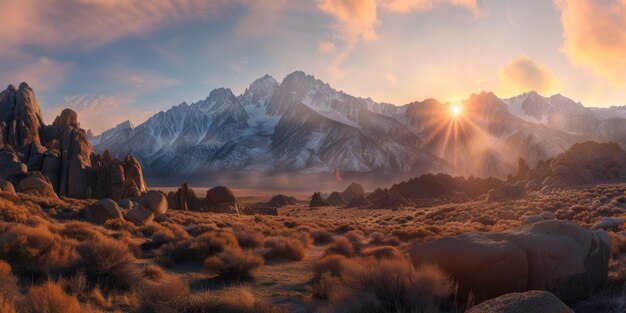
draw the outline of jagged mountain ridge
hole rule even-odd
[[[132,154],[138,157],[148,172],[154,175],[193,175],[217,173],[224,171],[258,171],[268,173],[296,172],[300,173],[349,172],[361,173],[414,174],[429,172],[444,172],[454,174],[503,177],[515,170],[518,158],[524,157],[531,166],[538,161],[552,157],[578,142],[588,140],[626,142],[626,119],[599,117],[608,113],[589,109],[563,96],[543,97],[533,92],[508,99],[500,99],[491,93],[475,94],[463,103],[463,116],[457,122],[449,115],[449,104],[430,99],[401,106],[375,102],[368,98],[358,98],[336,90],[314,77],[298,71],[288,75],[279,83],[269,75],[257,79],[238,97],[228,88],[214,89],[206,99],[191,104],[183,103],[156,114],[137,127],[123,123],[91,139],[98,151],[108,150],[115,156]]]

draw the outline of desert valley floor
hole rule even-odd
[[[487,202],[482,198],[461,203],[446,203],[426,207],[391,209],[363,209],[334,206],[309,207],[308,194],[293,194],[298,202],[278,209],[278,216],[223,214],[169,210],[153,222],[140,227],[121,219],[108,220],[100,227],[84,221],[84,209],[96,200],[55,199],[0,191],[0,260],[0,312],[35,312],[51,303],[63,303],[58,312],[403,312],[402,306],[420,307],[419,312],[462,312],[473,305],[473,300],[457,301],[457,286],[445,273],[434,267],[412,267],[406,252],[416,243],[472,232],[501,232],[544,219],[568,220],[587,228],[598,228],[598,222],[604,219],[612,244],[608,281],[584,298],[567,303],[575,312],[624,312],[626,272],[626,227],[622,224],[606,225],[607,217],[617,220],[626,216],[626,183],[612,183],[571,188],[548,192],[530,192],[524,199]],[[273,193],[234,190],[243,207],[268,200]],[[395,276],[399,281],[385,281],[385,277]]]

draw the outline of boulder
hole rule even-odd
[[[17,186],[18,191],[24,193],[44,197],[54,198],[58,198],[49,180],[39,172],[33,172],[25,178],[21,180]]]
[[[138,226],[141,226],[146,224],[152,222],[155,216],[151,211],[145,208],[140,205],[136,205],[124,215],[124,218]]]
[[[312,196],[309,205],[309,207],[318,207],[327,206],[329,205],[322,197],[320,192],[315,192]]]
[[[104,198],[91,205],[87,207],[85,212],[86,218],[89,221],[96,224],[104,224],[107,220],[119,218],[122,218],[122,214],[116,202],[108,198]]]
[[[487,233],[475,232],[416,244],[410,249],[409,254],[414,265],[429,263],[437,264],[446,272],[451,274],[458,282],[459,296],[466,299],[471,292],[479,302],[508,293],[532,290],[549,290],[565,301],[572,301],[585,296],[606,282],[608,274],[608,264],[610,245],[610,239],[605,231],[590,231],[571,222],[554,220],[539,222],[502,233]]]
[[[466,311],[466,313],[523,313],[527,312],[540,313],[573,313],[575,312],[565,305],[560,299],[550,292],[534,290],[532,291],[506,294],[484,302]]]
[[[141,196],[138,201],[139,205],[146,209],[147,209],[156,215],[165,214],[167,211],[168,206],[166,197],[161,192],[154,190],[149,190],[151,191],[144,192]]]
[[[288,196],[280,194],[275,196],[274,196],[268,201],[267,205],[271,207],[274,207],[279,208],[285,206],[298,204],[298,200],[293,197]]]
[[[6,148],[2,148],[0,151],[0,178],[7,179],[18,176],[23,175],[27,173],[27,167],[25,164],[21,163],[17,155],[10,147]]]
[[[510,200],[520,199],[526,196],[526,192],[524,187],[518,185],[506,184],[502,184],[502,185],[489,191],[487,195],[486,201],[489,202],[495,201]]]
[[[604,217],[599,221],[594,224],[591,228],[591,229],[595,230],[599,229],[606,230],[616,230],[620,227],[619,226],[623,225],[626,221],[624,218],[610,217]]]
[[[210,212],[219,213],[227,213],[240,214],[240,210],[239,205],[232,191],[226,187],[222,186],[218,186],[211,189],[207,191],[206,200],[206,210]]]
[[[3,179],[0,179],[0,191],[5,192],[7,192],[11,194],[15,194],[15,189],[12,183]]]
[[[360,198],[364,198],[365,196],[365,192],[363,188],[360,184],[355,183],[351,183],[343,192],[342,194],[343,198],[346,203],[350,203],[353,199]]]
[[[119,201],[118,202],[118,206],[123,209],[129,210],[133,208],[134,204],[130,199],[123,199]]]

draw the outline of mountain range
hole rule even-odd
[[[213,89],[206,99],[190,104],[184,102],[154,115],[136,127],[128,121],[89,139],[98,152],[109,150],[116,158],[131,154],[139,159],[148,175],[155,178],[205,176],[223,173],[306,174],[326,173],[334,175],[371,174],[404,177],[430,172],[439,172],[457,175],[503,178],[516,170],[519,158],[524,158],[531,167],[539,161],[553,157],[575,143],[591,140],[602,142],[612,141],[626,146],[626,107],[588,108],[562,95],[547,97],[531,92],[507,99],[501,99],[492,93],[474,94],[460,104],[462,112],[458,117],[450,113],[451,104],[429,99],[400,106],[376,102],[369,98],[359,98],[334,89],[325,83],[298,70],[288,75],[279,83],[269,75],[257,79],[238,97],[228,88]]]

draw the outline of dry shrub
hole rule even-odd
[[[206,257],[215,255],[223,251],[228,247],[239,247],[237,239],[233,233],[229,231],[221,230],[223,231],[205,233],[197,237],[195,243],[194,248],[197,253],[199,258],[202,259],[206,258]]]
[[[149,265],[143,268],[142,273],[143,276],[151,280],[156,281],[162,280],[166,275],[165,271],[160,267],[156,265],[152,264]]]
[[[369,235],[371,239],[369,243],[372,245],[384,245],[397,246],[401,243],[400,242],[397,237],[396,237],[392,235],[386,235],[381,232],[374,232]]]
[[[244,248],[255,248],[260,246],[263,242],[265,238],[263,234],[257,231],[252,227],[242,224],[237,224],[232,227],[232,229],[235,235],[240,246]]]
[[[343,255],[347,257],[351,257],[355,254],[355,250],[350,240],[344,236],[339,236],[334,238],[332,243],[325,251],[326,255],[334,254],[338,254]]]
[[[106,221],[103,225],[106,228],[112,230],[123,232],[134,235],[139,235],[142,233],[136,225],[129,221],[124,220],[124,219],[117,218],[115,219],[111,219]]]
[[[315,245],[320,245],[327,244],[331,242],[333,237],[333,234],[326,230],[322,229],[318,229],[316,230],[310,231],[310,235],[312,236]]]
[[[142,286],[138,294],[143,312],[168,312],[169,308],[176,305],[177,302],[189,296],[189,289],[187,284],[179,277],[171,275],[168,275],[158,282],[148,282]]]
[[[5,297],[5,296],[0,293],[0,312],[5,313],[16,313],[18,312],[15,306],[15,305],[12,300]]]
[[[45,273],[58,271],[71,265],[77,258],[74,247],[76,242],[53,233],[44,225],[33,227],[20,224],[4,224],[0,226],[0,257],[10,263],[14,270],[18,272]]]
[[[270,249],[264,253],[263,256],[266,260],[273,259],[278,259],[294,261],[298,261],[303,259],[305,255],[305,248],[301,241],[297,239],[292,238],[278,237],[272,237],[264,242],[264,247]]]
[[[218,274],[221,278],[234,281],[247,280],[253,278],[253,271],[263,264],[263,258],[255,255],[250,252],[244,252],[241,248],[233,246],[227,246],[225,250],[214,256],[209,256],[204,262],[204,267],[207,272]]]
[[[81,265],[89,279],[93,281],[101,284],[108,289],[126,290],[139,283],[141,276],[138,270],[134,264],[135,259],[128,246],[123,243],[106,236],[100,235],[96,239],[83,242],[76,248],[82,259]]]
[[[24,313],[79,313],[83,312],[79,303],[76,298],[65,293],[59,284],[49,281],[47,281],[41,285],[32,287],[28,291],[28,292],[20,304],[20,310]]]
[[[622,253],[626,253],[626,236],[618,234],[616,234],[613,232],[608,232],[609,235],[611,239],[611,255],[615,258],[619,258]]]
[[[0,295],[1,295],[8,299],[12,299],[16,298],[19,294],[18,284],[17,278],[13,274],[10,266],[7,262],[0,260]]]
[[[434,312],[439,310],[441,303],[453,294],[453,284],[449,277],[434,266],[426,266],[416,269],[405,259],[381,260],[380,261],[370,258],[349,259],[349,266],[345,266],[341,279],[342,284],[338,291],[332,293],[333,297],[332,301],[337,304],[334,309],[338,312]]]
[[[157,313],[208,313],[212,312],[229,313],[284,313],[288,312],[286,309],[272,304],[255,296],[248,288],[242,287],[236,287],[225,291],[225,296],[216,297],[207,292],[194,293],[186,297],[181,299],[176,303],[165,310],[161,309]]]
[[[400,259],[404,257],[402,253],[397,248],[390,246],[380,246],[374,247],[364,249],[361,254],[362,256],[366,257],[370,256],[380,260],[383,259]]]
[[[79,241],[85,241],[83,240],[93,239],[98,233],[94,228],[92,224],[86,222],[78,221],[73,221],[63,224],[63,228],[60,232],[61,235],[65,237],[75,239]]]
[[[323,257],[315,262],[312,269],[314,275],[313,280],[316,281],[320,279],[323,275],[327,273],[334,277],[340,277],[345,263],[347,259],[344,255],[331,254]]]

